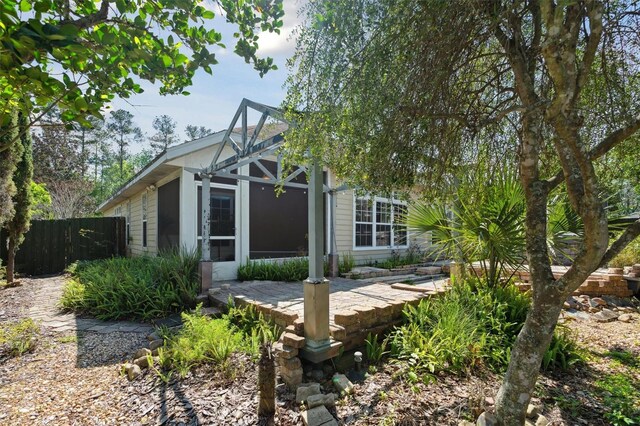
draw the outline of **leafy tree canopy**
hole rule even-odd
[[[217,59],[211,48],[222,45],[222,34],[206,25],[216,14],[203,0],[141,0],[137,1],[111,0],[73,2],[58,0],[4,0],[0,6],[0,90],[3,95],[0,101],[0,123],[7,125],[11,119],[11,111],[17,108],[36,113],[54,104],[59,104],[64,121],[75,120],[87,124],[86,115],[99,116],[101,108],[116,96],[127,98],[142,91],[138,81],[143,80],[161,84],[161,94],[189,94],[185,90],[191,83],[196,70],[201,69],[211,74]],[[257,58],[257,36],[260,31],[279,32],[283,14],[282,0],[259,0],[251,1],[218,0],[212,3],[222,11],[228,21],[238,26],[236,51],[262,75],[275,67],[271,58]]]

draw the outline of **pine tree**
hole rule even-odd
[[[14,276],[15,256],[17,249],[24,239],[24,234],[28,231],[30,224],[31,209],[32,201],[31,186],[33,171],[31,138],[28,128],[28,117],[24,114],[20,114],[18,119],[19,131],[22,133],[18,142],[15,143],[16,160],[17,160],[12,180],[15,188],[15,192],[12,198],[14,213],[12,218],[4,225],[8,235],[8,250],[6,270],[6,279],[9,284],[14,283]]]

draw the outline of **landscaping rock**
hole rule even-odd
[[[485,412],[483,412],[478,418],[476,422],[476,426],[493,426],[497,425],[497,419],[495,415],[491,413]]]
[[[591,307],[594,307],[607,306],[607,302],[603,299],[599,297],[593,297],[589,299],[589,303]]]
[[[324,406],[319,406],[310,409],[303,412],[302,415],[303,422],[305,426],[339,426],[335,419]]]
[[[621,315],[618,317],[618,320],[622,322],[627,323],[631,322],[633,320],[633,316],[630,314],[626,313]]]
[[[309,383],[311,384],[303,385],[299,386],[296,391],[296,404],[300,404],[307,401],[310,396],[315,395],[321,394],[320,387],[320,383]]]
[[[526,417],[532,419],[536,418],[539,413],[539,411],[538,407],[532,404],[529,404],[527,408],[526,415]]]
[[[598,322],[608,322],[615,321],[619,316],[619,314],[612,310],[606,308],[601,311],[593,315],[593,319],[594,319]]]
[[[153,341],[161,339],[161,337],[157,332],[153,332],[147,336],[147,338],[150,342]]]
[[[138,366],[142,369],[148,368],[149,366],[148,358],[146,355],[135,359],[133,363]]]
[[[535,426],[547,426],[549,423],[548,419],[542,415],[539,415],[537,420],[535,424]]]
[[[307,400],[307,405],[310,409],[318,406],[333,407],[335,404],[336,394],[331,393],[324,395],[320,394],[310,395]]]
[[[147,355],[151,355],[152,351],[150,349],[146,348],[140,348],[134,355],[134,359],[137,359],[142,357],[146,357]]]
[[[125,373],[126,373],[129,380],[131,381],[135,379],[140,376],[142,372],[141,368],[137,365],[135,364],[127,363],[123,366]]]
[[[575,320],[586,321],[590,320],[590,315],[587,313],[582,311],[570,309],[570,310],[565,311],[563,314],[565,318],[569,318]]]
[[[349,394],[353,391],[353,385],[349,379],[345,375],[341,374],[335,374],[332,379],[333,384],[338,391],[340,395]]]
[[[458,422],[458,426],[475,426],[475,423],[465,420]]]
[[[151,341],[149,345],[149,350],[153,352],[155,350],[163,346],[164,342],[162,339],[156,339],[158,340]]]

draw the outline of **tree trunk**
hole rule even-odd
[[[11,235],[8,240],[8,252],[7,257],[6,276],[6,280],[8,284],[14,284],[15,256],[16,249],[15,238]]]
[[[275,387],[276,377],[274,360],[271,353],[269,343],[265,343],[260,347],[261,354],[258,366],[258,382],[259,398],[258,415],[261,417],[273,418],[275,414]]]

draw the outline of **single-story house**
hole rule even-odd
[[[305,173],[292,173],[287,179],[292,186],[284,187],[284,192],[278,194],[272,178],[282,173],[275,155],[256,155],[252,161],[220,176],[214,175],[210,187],[210,246],[214,280],[235,278],[239,264],[256,259],[274,259],[308,255],[308,199]],[[100,206],[97,210],[106,216],[122,216],[126,218],[129,248],[132,255],[155,254],[162,250],[177,247],[196,249],[201,243],[201,180],[196,170],[205,169],[213,160],[224,161],[236,155],[238,151],[224,144],[225,136],[241,140],[244,130],[231,127],[230,130],[221,131],[199,139],[170,147],[160,154]],[[413,243],[424,245],[425,240],[416,241],[399,218],[407,209],[405,201],[376,197],[360,197],[351,189],[332,191],[340,185],[330,170],[324,170],[325,192],[325,253],[330,246],[339,256],[350,254],[358,264],[389,258],[395,252],[403,253]],[[275,125],[266,130],[259,130],[261,138],[282,134],[287,125]],[[244,137],[253,130],[245,125]],[[331,199],[335,208],[330,208]]]

